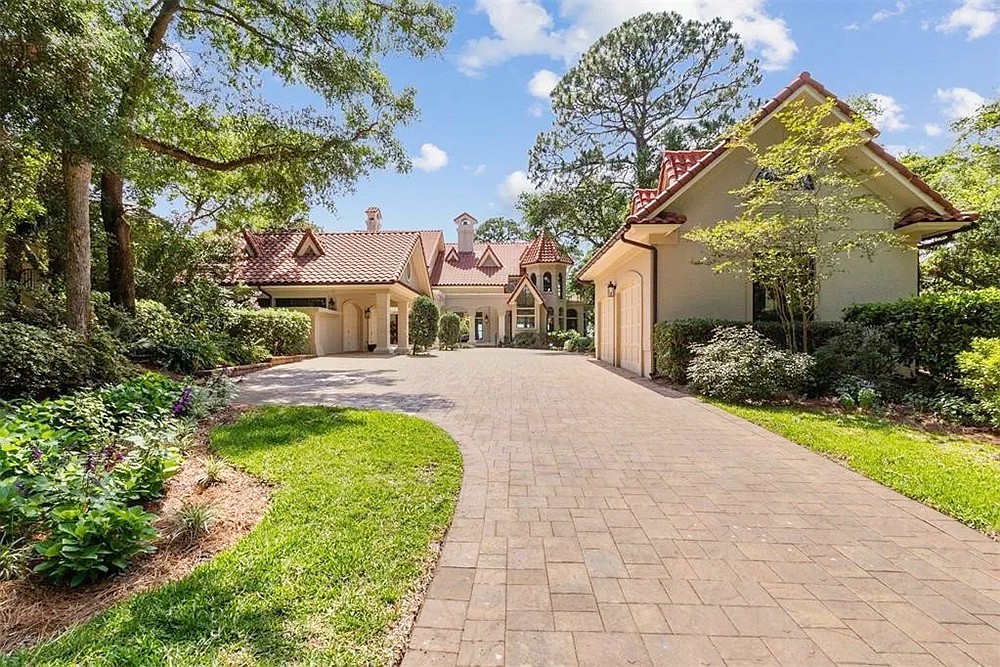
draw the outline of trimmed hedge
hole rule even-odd
[[[577,352],[588,353],[594,351],[594,339],[588,336],[580,336],[566,340],[563,347],[564,350],[570,352]]]
[[[520,332],[514,335],[512,341],[512,346],[516,348],[548,348],[548,339],[546,334],[532,331],[526,331]]]
[[[654,326],[653,341],[653,351],[658,374],[674,382],[684,384],[688,381],[687,370],[693,357],[691,346],[697,344],[704,344],[710,341],[715,330],[725,327],[737,327],[749,325],[756,331],[780,348],[785,348],[785,336],[780,322],[762,321],[751,323],[720,319],[700,318],[690,318],[659,322]],[[815,349],[825,344],[834,337],[843,333],[849,328],[842,322],[813,322],[810,327],[811,347]]]
[[[440,349],[454,349],[459,343],[461,332],[461,319],[455,312],[446,312],[440,316],[438,328],[438,338]]]
[[[977,291],[972,291],[926,294],[889,303],[857,304],[845,310],[845,320],[871,326],[883,326],[900,351],[900,362],[915,367],[939,382],[954,383],[960,376],[956,358],[958,354],[969,349],[974,338],[1000,338],[1000,289],[992,288]]]
[[[971,343],[971,348],[957,355],[957,364],[962,374],[961,383],[974,394],[976,398],[996,423],[1000,424],[1000,338],[975,338]]]
[[[312,320],[307,314],[295,310],[276,308],[264,308],[258,310],[242,309],[234,310],[235,322],[230,329],[230,336],[247,345],[262,345],[271,355],[278,356],[301,354],[307,350],[312,329]]]

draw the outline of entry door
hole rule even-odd
[[[641,315],[641,284],[637,283],[621,290],[618,294],[620,312],[619,316],[621,355],[620,366],[638,374],[642,374]]]
[[[343,311],[342,317],[343,325],[343,348],[344,352],[355,352],[359,351],[359,320],[357,307],[352,304],[347,304]]]

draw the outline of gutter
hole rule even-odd
[[[658,252],[655,246],[641,243],[627,238],[627,232],[633,223],[627,222],[624,227],[619,240],[625,244],[650,251],[651,271],[651,305],[650,312],[652,317],[651,328],[651,337],[650,341],[651,357],[650,364],[651,370],[649,374],[650,378],[656,377],[657,373],[656,364],[656,359],[652,344],[653,334],[653,329],[656,323],[656,312],[658,300]]]

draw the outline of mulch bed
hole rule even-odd
[[[145,590],[182,578],[200,564],[231,547],[257,525],[268,508],[270,494],[267,486],[259,480],[229,466],[221,482],[204,489],[197,482],[202,475],[204,458],[209,455],[208,433],[215,425],[233,420],[238,413],[231,410],[200,426],[193,443],[185,453],[186,458],[180,470],[168,483],[164,498],[146,509],[160,517],[155,524],[160,533],[156,552],[133,561],[125,572],[93,585],[72,589],[50,585],[44,579],[35,576],[0,583],[0,653],[8,653],[52,638],[68,629],[93,617],[118,602]],[[195,542],[177,536],[176,512],[186,502],[208,505],[214,510],[214,522],[208,533]]]

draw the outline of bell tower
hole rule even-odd
[[[458,243],[458,250],[462,253],[474,251],[475,228],[478,221],[473,216],[467,213],[461,213],[454,221],[457,227]]]

